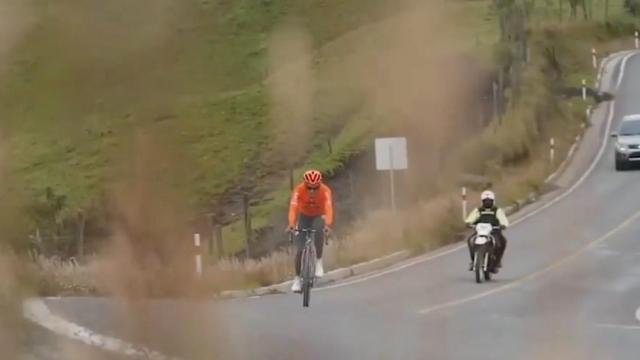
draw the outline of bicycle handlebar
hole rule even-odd
[[[289,240],[292,244],[294,241],[295,236],[301,233],[307,232],[308,233],[314,234],[318,231],[317,230],[312,228],[304,229],[294,228],[296,229],[286,229],[289,234]],[[328,246],[329,240],[329,236],[331,235],[331,231],[326,229],[323,230],[325,236],[324,237],[324,244]]]

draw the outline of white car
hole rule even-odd
[[[618,128],[618,131],[611,134],[612,137],[616,139],[615,146],[615,167],[618,171],[627,169],[631,163],[640,162],[640,114],[633,114],[624,116]]]

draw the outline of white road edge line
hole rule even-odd
[[[601,323],[596,325],[599,327],[602,327],[615,329],[624,330],[640,330],[640,325],[627,325],[617,324],[605,323]],[[635,316],[636,320],[640,321],[640,306],[637,310],[636,308]]]
[[[418,311],[419,314],[424,315],[443,309],[452,307],[485,297],[517,286],[523,283],[547,272],[561,265],[577,256],[590,247],[604,241],[633,222],[636,218],[640,217],[640,211],[639,211],[602,237],[594,241],[589,243],[572,254],[553,263],[547,267],[532,273],[518,280],[502,286],[468,297],[426,308]],[[615,113],[615,101],[611,101],[609,105],[607,122],[606,124],[602,143],[598,153],[588,169],[576,183],[565,192],[534,211],[518,219],[517,223],[521,222],[559,201],[567,196],[583,183],[595,168],[603,155],[608,143],[608,136]],[[621,64],[621,68],[616,85],[616,90],[621,85],[628,59],[637,54],[635,51],[624,56]]]
[[[597,324],[598,327],[601,327],[614,329],[625,330],[640,330],[640,325],[623,325],[613,324],[604,323],[600,324]]]
[[[100,348],[104,350],[138,359],[163,360],[180,360],[180,358],[168,356],[142,346],[137,346],[119,339],[99,334],[54,314],[52,314],[43,299],[35,298],[24,300],[23,307],[23,312],[25,318],[58,335],[76,340],[93,347]]]
[[[545,204],[516,220],[511,224],[514,226],[548,208],[569,195],[579,187],[588,177],[595,168],[603,154],[608,143],[608,133],[610,129],[614,114],[614,107],[615,101],[609,102],[609,115],[607,120],[606,127],[601,146],[594,160],[582,176],[567,190]],[[315,292],[328,290],[356,284],[362,282],[402,270],[406,268],[426,262],[455,252],[466,248],[466,244],[462,244],[447,250],[433,254],[429,254],[425,256],[395,267],[351,280],[328,286],[315,289]],[[634,51],[624,56],[621,61],[621,69],[616,84],[617,89],[620,85],[623,78],[627,60],[638,53]]]

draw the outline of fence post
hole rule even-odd
[[[586,101],[587,99],[586,80],[584,78],[582,81],[582,97],[583,101]]]
[[[213,257],[214,253],[214,242],[216,238],[215,225],[215,217],[214,213],[208,213],[207,217],[209,221],[209,227],[211,236],[208,242],[208,253],[210,257]]]
[[[40,231],[39,227],[36,228],[35,236],[35,240],[40,254],[44,253],[45,251],[43,240]]]
[[[225,255],[224,244],[222,232],[222,226],[218,224],[214,224],[214,232],[216,240],[216,246],[218,254],[218,259],[222,259]]]
[[[294,173],[292,168],[290,168],[289,171],[290,189],[293,190],[294,186]]]
[[[638,30],[637,32],[636,30],[634,34],[635,38],[635,47],[637,50],[640,46],[640,42]]]
[[[78,230],[77,236],[78,236],[77,250],[77,254],[76,254],[78,258],[82,258],[84,255],[85,230],[86,222],[86,217],[83,211],[80,211],[78,215],[78,226],[77,230]]]
[[[597,56],[597,52],[595,48],[592,48],[592,64],[594,69],[597,69],[598,65]]]
[[[467,216],[467,191],[466,187],[462,187],[461,193],[462,203],[462,212],[463,222],[466,220]]]
[[[493,101],[492,105],[493,111],[493,119],[498,119],[498,111],[499,113],[498,104],[498,85],[496,81],[495,80],[492,84],[493,96]]]
[[[251,221],[249,207],[249,196],[246,192],[243,195],[243,203],[244,221],[246,240],[246,249],[245,251],[247,259],[251,257],[252,234]]]
[[[353,173],[351,170],[348,170],[349,193],[349,196],[351,208],[351,212],[355,214],[357,212],[356,209],[356,198],[354,182]]]
[[[195,232],[194,237],[194,246],[196,254],[195,257],[195,267],[196,275],[199,277],[203,276],[202,275],[202,260],[200,234]]]
[[[550,150],[549,156],[551,168],[551,170],[555,162],[555,139],[552,137],[549,144],[550,146]]]
[[[328,139],[327,142],[329,154],[333,154],[333,150],[332,143],[331,139]]]
[[[498,118],[501,122],[502,115],[501,115],[504,108],[504,86],[505,88],[504,69],[500,67],[498,75],[498,100],[497,104],[498,108]]]

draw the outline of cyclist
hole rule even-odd
[[[509,226],[509,221],[505,214],[504,210],[495,205],[495,194],[491,191],[486,190],[481,195],[481,199],[482,205],[474,210],[467,218],[465,221],[470,226],[480,223],[488,223],[495,227],[499,227],[501,230],[494,230],[493,234],[496,240],[496,247],[495,252],[496,260],[496,264],[492,272],[497,273],[502,266],[501,261],[505,251],[507,243],[507,241],[503,234],[503,230]],[[473,239],[473,235],[467,239],[471,259],[470,270],[473,270],[473,249],[471,241]]]
[[[332,196],[331,190],[322,180],[322,174],[317,170],[307,170],[303,176],[303,182],[294,188],[291,198],[289,209],[288,222],[289,222],[288,231],[292,232],[296,229],[307,229],[311,228],[316,230],[314,242],[316,249],[317,258],[315,275],[321,278],[324,274],[322,260],[324,237],[330,230],[334,220]],[[305,239],[302,233],[298,233],[296,241],[297,249],[295,260],[295,264],[296,276],[292,285],[292,291],[297,292],[301,291],[301,281],[300,277],[301,257]]]

